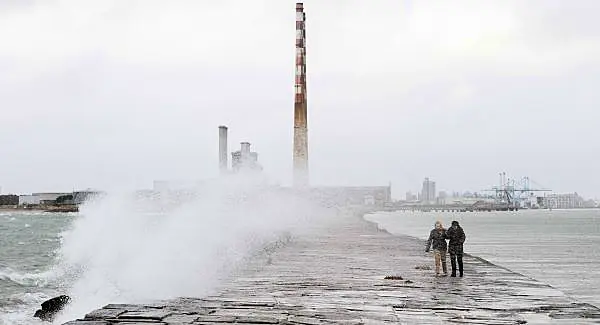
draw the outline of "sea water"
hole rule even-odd
[[[462,212],[457,213],[443,212],[385,212],[368,215],[366,219],[377,223],[380,227],[394,234],[412,236],[426,240],[436,220],[441,220],[445,227],[449,227],[452,220],[458,221],[465,231],[467,238],[464,248],[466,253],[481,257],[489,261],[551,285],[578,300],[600,306],[600,210],[596,209],[582,210],[523,210],[515,212]]]
[[[31,315],[43,300],[53,297],[60,291],[64,284],[59,276],[52,270],[61,242],[61,235],[75,218],[74,214],[60,213],[26,212],[0,212],[0,324],[11,324],[26,320],[23,324],[36,323],[30,317],[26,318],[20,314],[32,312]]]
[[[93,202],[86,203],[77,214],[58,214],[16,211],[4,212],[0,215],[0,325],[43,324],[31,316],[44,300],[62,294],[67,294],[73,298],[71,302],[53,323],[59,324],[78,318],[109,303],[135,303],[186,296],[201,297],[218,290],[218,286],[230,277],[235,276],[235,269],[273,243],[306,234],[314,226],[336,218],[336,210],[320,207],[287,190],[265,184],[259,180],[233,179],[197,189],[194,195],[181,199],[176,196],[143,199],[116,193]]]

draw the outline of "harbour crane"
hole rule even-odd
[[[526,176],[518,180],[507,178],[506,173],[499,173],[500,182],[498,186],[493,186],[491,189],[483,190],[487,192],[493,192],[495,201],[497,205],[506,206],[507,209],[512,210],[517,210],[524,207],[528,208],[532,206],[523,205],[523,202],[535,196],[535,192],[551,192],[551,190],[540,186]],[[531,187],[532,183],[540,188]]]

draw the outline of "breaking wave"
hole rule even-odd
[[[205,184],[193,190],[136,198],[128,194],[112,194],[81,207],[81,217],[75,220],[71,230],[65,233],[59,256],[59,268],[70,277],[71,284],[68,292],[73,301],[57,319],[58,324],[77,318],[108,303],[131,303],[187,296],[201,297],[209,294],[245,260],[267,249],[274,249],[297,236],[310,231],[315,224],[329,220],[335,213],[318,205],[289,190],[269,185],[264,178],[254,175],[236,175]]]
[[[52,279],[51,272],[33,273],[20,273],[12,270],[8,268],[0,269],[0,281],[6,281],[20,286],[29,287],[35,286],[36,287],[41,287],[46,286],[51,279]]]

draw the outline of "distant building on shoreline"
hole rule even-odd
[[[14,206],[18,205],[19,200],[19,196],[17,195],[10,194],[8,195],[0,195],[0,206]]]
[[[551,194],[541,197],[541,204],[543,207],[557,209],[567,209],[582,208],[586,207],[584,199],[576,193],[560,194]]]
[[[332,204],[338,206],[364,205],[365,206],[385,206],[385,204],[392,202],[391,195],[391,185],[386,186],[334,186],[312,187],[310,189],[310,194],[312,198],[324,203]]]
[[[33,205],[48,204],[56,201],[59,197],[71,194],[73,193],[55,192],[48,192],[46,193],[35,193],[24,195],[19,196],[19,206],[29,205]]]
[[[425,178],[423,182],[420,199],[421,202],[429,204],[430,203],[435,203],[436,197],[436,191],[435,182],[430,180],[429,178]]]
[[[85,190],[87,191],[61,192],[57,192],[35,193],[18,196],[18,206],[26,206],[49,205],[79,205],[92,198],[102,193],[97,191]]]
[[[441,205],[442,205],[446,204],[447,194],[445,191],[441,191],[438,193],[438,197],[436,199],[436,204]]]

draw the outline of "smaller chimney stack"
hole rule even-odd
[[[227,146],[228,138],[227,140],[228,130],[227,126],[219,126],[219,166],[221,174],[227,173],[228,167],[228,151]]]
[[[244,159],[245,159],[249,158],[250,152],[250,143],[248,142],[241,142],[241,154],[243,158]]]

